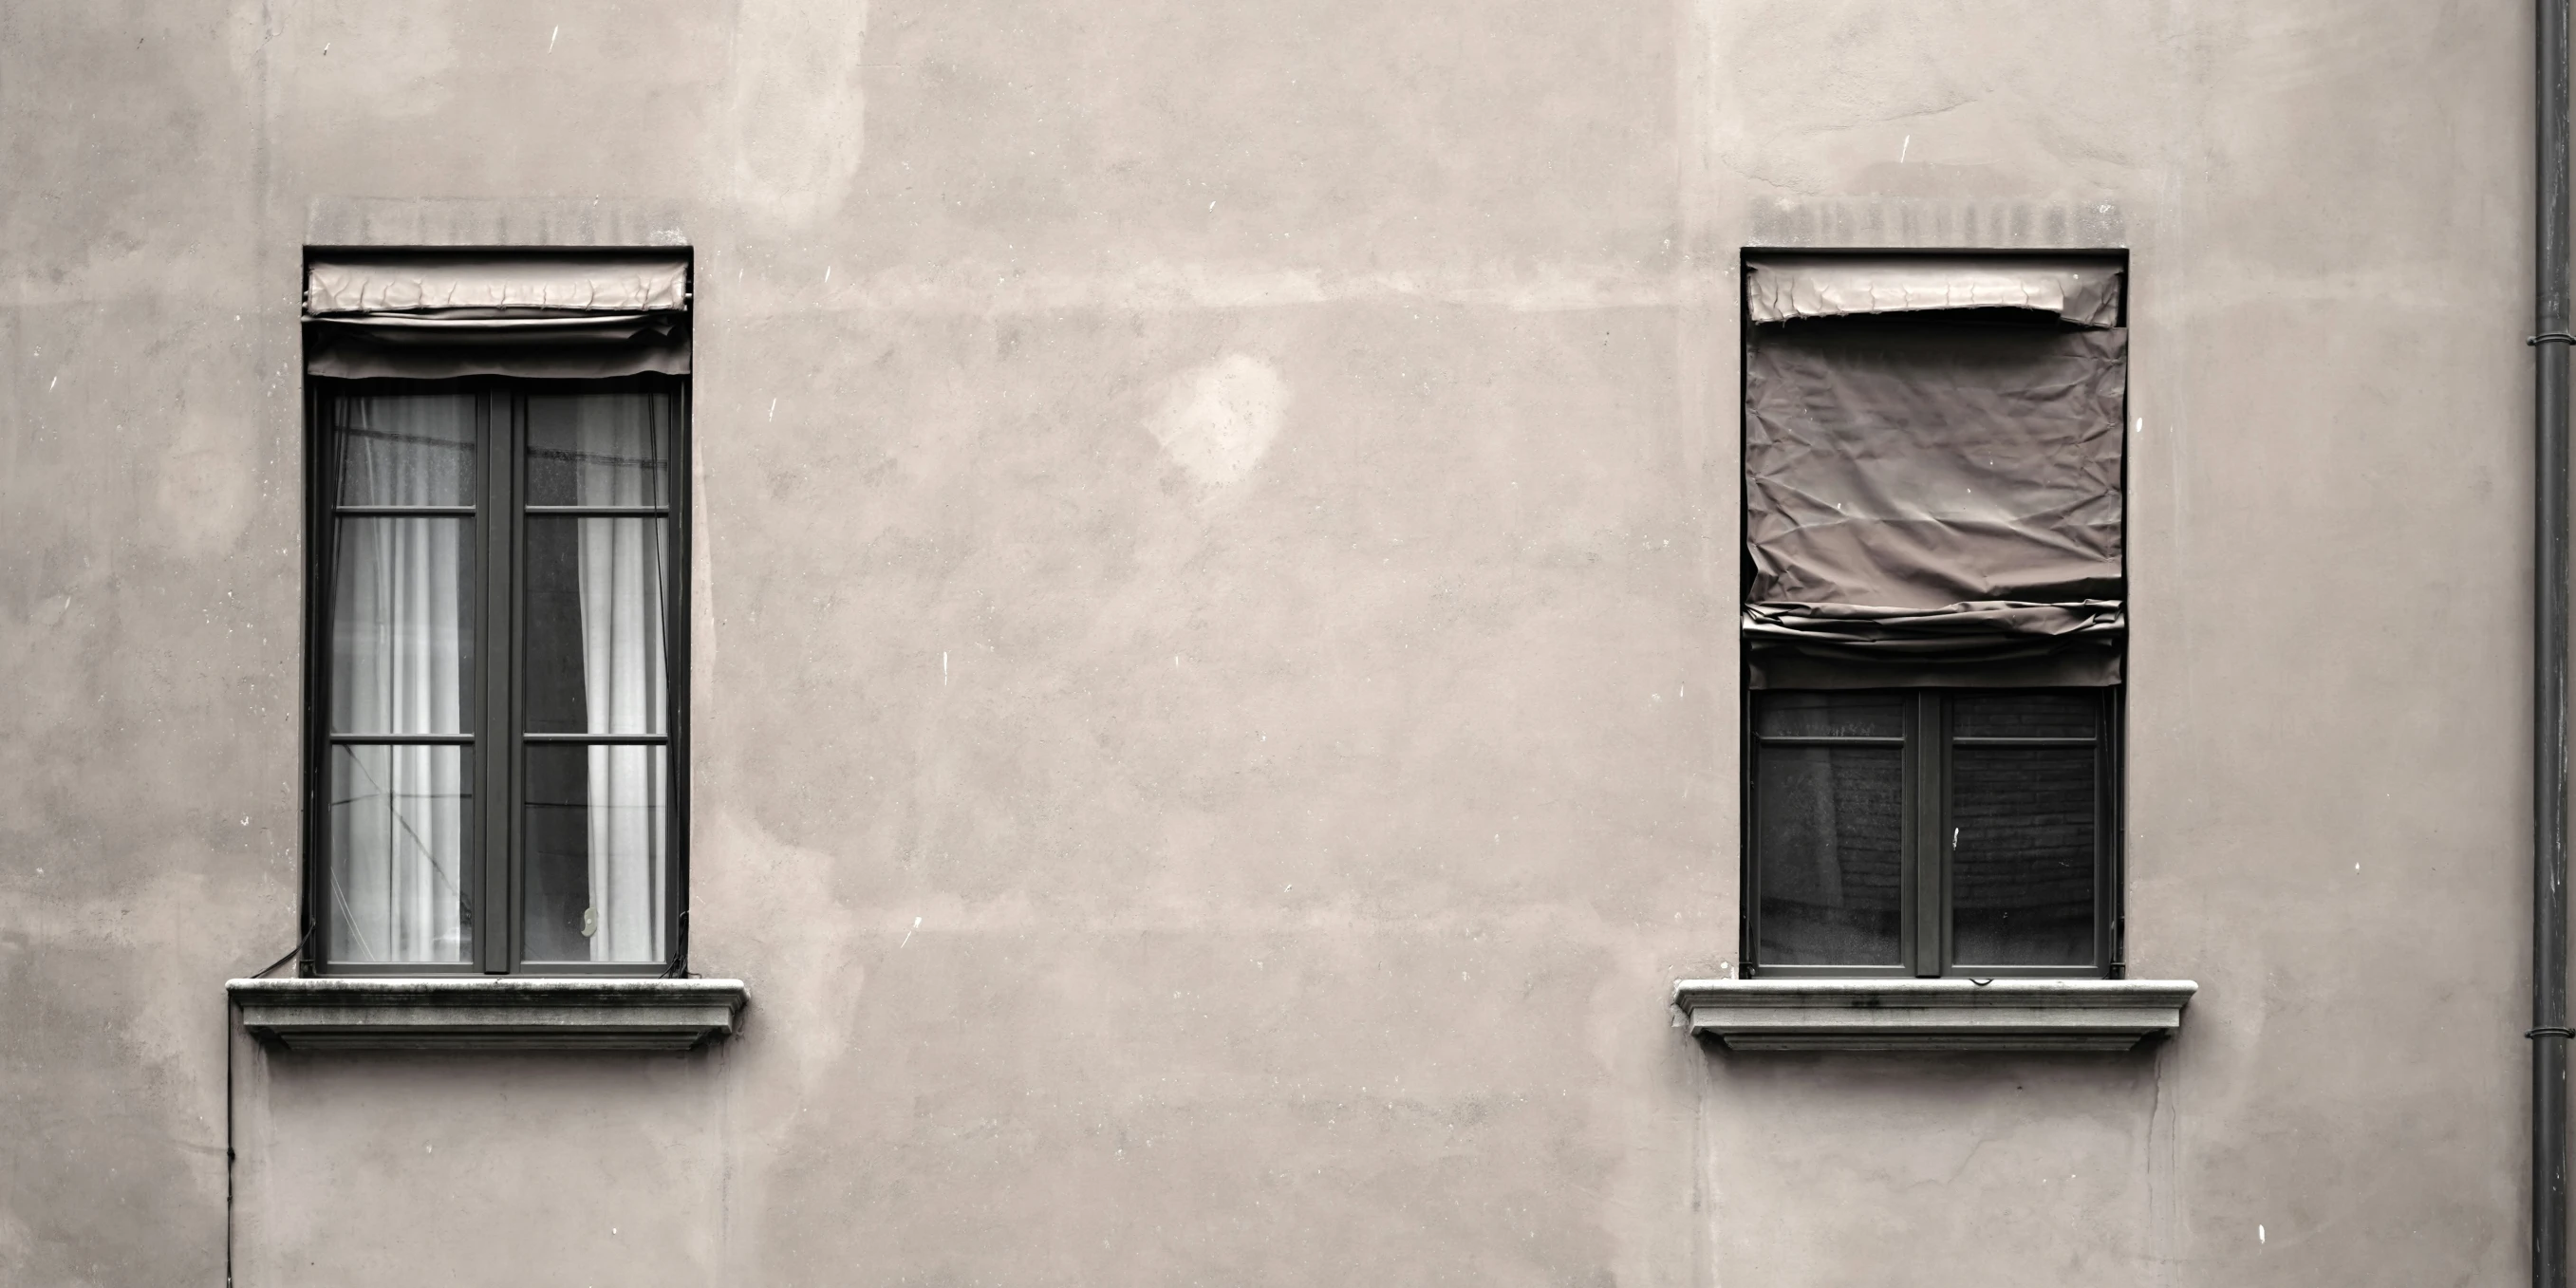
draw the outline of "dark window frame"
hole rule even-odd
[[[586,380],[480,376],[433,380],[307,378],[305,393],[306,495],[303,710],[303,787],[300,971],[305,975],[376,976],[660,977],[686,974],[689,877],[689,595],[692,576],[692,385],[687,376],[640,375]],[[337,445],[327,410],[331,395],[352,391],[473,393],[479,396],[476,505],[472,508],[478,608],[471,684],[478,704],[474,733],[457,736],[341,736],[331,730],[331,612],[338,518],[387,508],[337,504]],[[332,961],[325,912],[329,904],[329,753],[334,744],[461,743],[474,751],[472,825],[476,849],[466,893],[475,929],[468,961],[453,963],[357,963]],[[656,744],[666,746],[664,959],[646,962],[530,962],[525,958],[524,747],[545,742],[573,744]],[[666,698],[663,735],[530,734],[525,730],[524,657],[526,529],[529,516],[615,517],[648,513],[666,522],[664,595]],[[673,399],[662,507],[527,505],[526,398],[528,394],[641,390],[661,391]],[[438,508],[402,507],[404,513],[440,513]],[[494,659],[508,659],[499,676],[491,674]]]
[[[2102,778],[2097,798],[2096,963],[2090,968],[1999,966],[1961,969],[1949,964],[1949,889],[1945,871],[1940,882],[1938,968],[1926,974],[1919,943],[1923,910],[1915,906],[1918,885],[1915,846],[1904,846],[1904,964],[1897,966],[1764,966],[1760,959],[1760,893],[1754,704],[1762,691],[1752,687],[1749,649],[1739,648],[1738,691],[1743,700],[1739,722],[1738,971],[1743,977],[1814,978],[2125,978],[2125,868],[2122,823],[2125,812],[2125,684],[2096,690],[2104,702],[2097,765]],[[2129,326],[2128,306],[2134,282],[2130,252],[2124,248],[2077,250],[2014,248],[1845,246],[1794,248],[1797,255],[1822,257],[1903,256],[1934,260],[1966,256],[2002,258],[2080,257],[2118,264],[2120,271],[2119,326]],[[1756,331],[1744,288],[1754,259],[1789,248],[1739,247],[1735,297],[1739,341],[1736,398],[1739,463],[1742,449],[1742,411],[1749,397],[1746,357]],[[1754,574],[1745,500],[1739,489],[1737,522],[1739,585],[1749,584]],[[2125,461],[2119,493],[2124,531],[2129,497]],[[1943,692],[1925,687],[1885,689],[1911,697]],[[1910,735],[1905,782],[1915,790]],[[1909,732],[1917,716],[1908,714]]]
[[[1740,757],[1744,769],[1741,817],[1739,958],[1745,978],[2122,978],[2125,972],[2122,837],[2124,770],[2124,686],[2093,689],[1986,689],[1895,688],[1869,691],[1897,697],[1906,704],[1902,738],[1762,736],[1752,709],[1766,691],[1747,688]],[[1959,738],[1950,730],[1951,695],[2043,692],[2087,696],[2100,703],[2095,748],[2094,960],[2084,965],[2052,966],[1981,964],[1954,960],[1954,890],[1946,836],[1952,835],[1950,756],[1955,747],[2066,745],[2070,739]],[[1761,960],[1760,755],[1764,746],[1902,746],[1900,963],[1892,965],[1765,965]]]

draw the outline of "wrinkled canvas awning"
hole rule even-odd
[[[497,255],[377,254],[321,256],[308,264],[304,312],[308,323],[308,371],[323,376],[440,378],[479,374],[572,378],[689,371],[687,325],[689,260],[684,254],[664,253]]]
[[[1932,319],[1851,317],[1830,324],[1755,328],[1747,343],[1744,462],[1748,580],[1743,633],[1758,686],[1859,687],[1880,684],[2104,684],[2117,682],[2124,618],[2123,467],[2126,331],[2035,325],[1943,325]]]
[[[2119,322],[2122,270],[2109,263],[2029,257],[1777,256],[1749,263],[1746,281],[1747,302],[1753,322],[1943,310],[2008,309],[2052,314],[2068,324],[2107,328]]]

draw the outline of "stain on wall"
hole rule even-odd
[[[1277,368],[1249,354],[1236,353],[1174,377],[1147,426],[1165,453],[1210,499],[1249,479],[1280,430],[1287,411],[1289,392]]]

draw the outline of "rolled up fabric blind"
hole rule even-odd
[[[482,374],[564,378],[688,372],[689,260],[675,253],[442,255],[418,253],[322,256],[309,261],[305,295],[308,372],[324,376],[438,378]]]
[[[2066,313],[2020,325],[1944,319],[1916,293],[1901,318],[1803,313],[1832,320],[1755,325],[1747,342],[1745,429],[1746,539],[1751,567],[1742,627],[1757,687],[2116,684],[2125,629],[2122,474],[2126,331],[2066,327]],[[1960,289],[1944,298],[1978,301],[1949,307],[1988,310],[1993,294]],[[1953,282],[1983,281],[1975,262],[1951,262]],[[2117,308],[2117,269],[2084,268],[2108,279],[2108,297]],[[1939,260],[1909,280],[1937,280]]]
[[[1976,309],[2007,309],[2053,314],[2069,324],[2108,328],[2119,321],[2122,272],[2117,266],[2099,262],[2033,257],[1781,256],[1749,263],[1746,284],[1749,313],[1756,324],[1807,318]]]

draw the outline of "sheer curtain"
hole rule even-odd
[[[470,613],[474,582],[470,518],[373,513],[337,516],[332,611],[332,745],[329,752],[330,946],[338,960],[383,963],[464,961],[470,943],[463,881],[469,841]],[[405,395],[335,398],[338,473],[334,501],[344,508],[472,505],[477,401],[470,395]],[[383,736],[446,736],[446,742],[369,742]]]
[[[580,519],[578,548],[584,700],[592,733],[666,735],[665,558],[667,518],[604,517]],[[589,884],[593,917],[590,954],[594,961],[649,961],[661,958],[666,892],[667,750],[658,744],[589,746]],[[577,503],[586,506],[655,507],[666,505],[667,399],[658,394],[594,394],[573,400]]]

